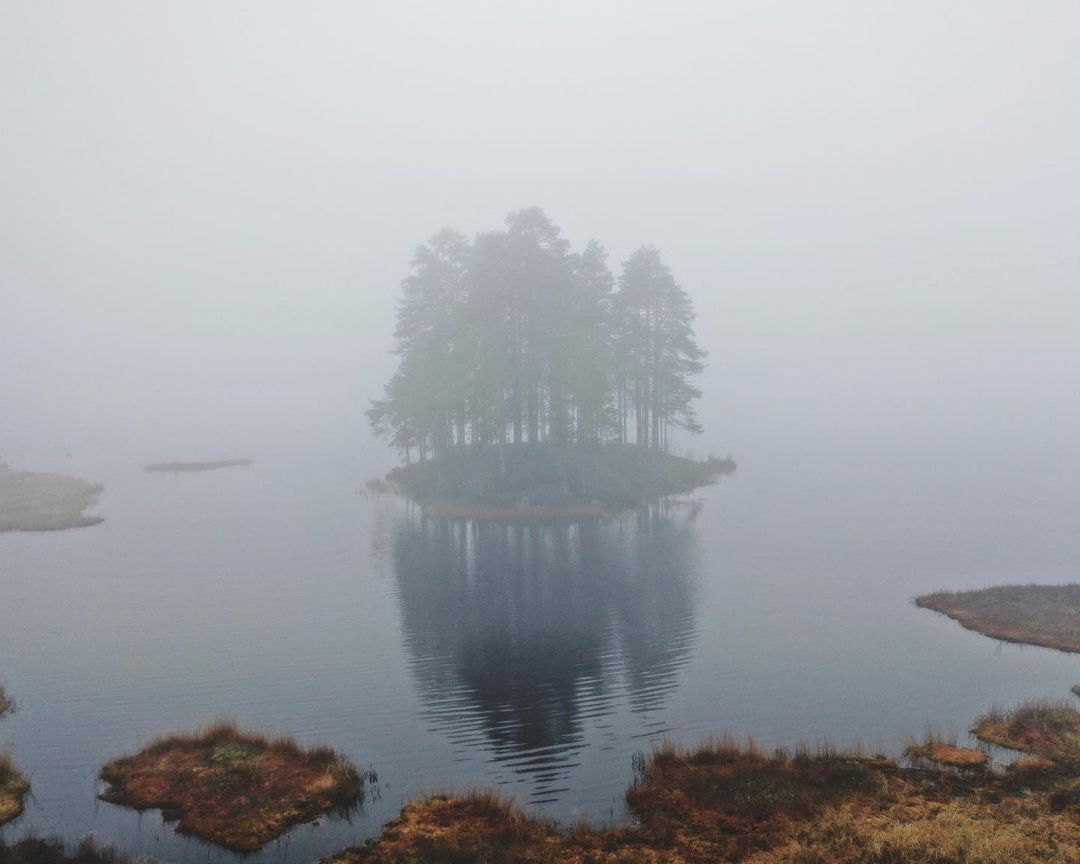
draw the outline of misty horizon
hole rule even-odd
[[[91,5],[6,4],[0,49],[0,299],[0,436],[8,462],[35,451],[132,450],[146,459],[261,456],[362,443],[380,465],[393,461],[365,432],[362,414],[390,372],[394,302],[416,243],[449,225],[472,237],[523,206],[542,206],[577,249],[596,236],[616,266],[642,243],[656,244],[696,305],[698,340],[711,359],[701,382],[703,437],[674,442],[697,452],[738,453],[768,440],[946,449],[1066,451],[1078,421],[1077,172],[1075,6],[961,3],[944,12],[838,3],[810,9],[742,4],[548,6],[524,11],[481,3],[444,8],[339,6],[315,16],[281,4],[163,7],[104,2]]]

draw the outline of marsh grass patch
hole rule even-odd
[[[24,801],[31,788],[27,779],[16,768],[9,753],[0,751],[0,825],[3,825],[21,816],[24,810]]]
[[[28,837],[13,845],[4,845],[0,839],[0,860],[6,864],[143,864],[151,864],[153,859],[141,858],[136,862],[132,857],[112,847],[99,844],[92,835],[86,835],[70,851],[62,839],[58,838],[45,839],[33,836]]]
[[[153,742],[137,754],[119,758],[102,767],[101,776],[108,786],[101,799],[140,810],[160,809],[166,821],[176,821],[179,833],[190,833],[239,852],[255,851],[293,826],[329,814],[348,816],[365,798],[365,776],[348,759],[327,746],[303,750],[292,738],[271,738],[239,730],[233,723],[222,722],[193,733],[174,734]]]

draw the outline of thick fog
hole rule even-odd
[[[655,244],[697,305],[699,342],[711,355],[699,410],[706,434],[679,447],[736,454],[761,446],[903,447],[934,451],[1065,453],[1080,427],[1080,245],[1080,55],[1076,50],[1080,6],[1072,2],[833,3],[533,3],[9,2],[0,3],[0,462],[33,453],[108,450],[140,459],[251,456],[356,446],[389,463],[394,455],[369,436],[362,413],[390,374],[394,303],[414,248],[446,225],[470,234],[500,227],[507,211],[539,204],[579,250],[591,236],[606,244],[613,269],[642,242]]]

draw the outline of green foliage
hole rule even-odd
[[[670,427],[699,431],[691,404],[700,394],[689,382],[703,367],[704,354],[693,341],[693,306],[652,247],[643,247],[624,263],[617,290],[602,247],[593,240],[576,254],[542,210],[532,207],[508,215],[505,230],[478,234],[472,241],[446,228],[417,250],[399,302],[395,334],[398,365],[382,397],[367,411],[373,430],[402,451],[410,463],[414,452],[421,462],[457,446],[551,443],[557,445],[633,441],[642,446],[666,451]]]

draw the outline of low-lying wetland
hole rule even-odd
[[[0,837],[0,861],[4,864],[131,864],[133,858],[111,847],[101,845],[91,836],[84,837],[70,849],[61,838],[46,839],[30,836],[10,846],[4,844]]]
[[[1075,779],[1059,772],[969,771],[901,764],[884,756],[822,747],[765,752],[752,743],[719,739],[692,750],[666,744],[635,760],[634,781],[625,798],[636,820],[631,826],[598,831],[583,827],[563,833],[490,793],[476,792],[457,797],[440,795],[406,805],[377,840],[329,859],[329,864],[429,864],[472,861],[580,864],[711,861],[756,864],[1036,864],[1074,864],[1080,857],[1080,809],[1069,794]],[[972,760],[938,750],[949,743],[928,739],[926,753]]]
[[[231,723],[220,723],[194,733],[173,735],[154,742],[135,755],[112,760],[100,772],[108,788],[101,794],[102,800],[139,809],[160,809],[166,821],[175,821],[179,833],[190,833],[236,851],[253,852],[285,832],[289,827],[330,814],[346,815],[364,800],[366,777],[344,756],[327,747],[304,750],[289,738],[269,739],[261,735],[244,732]]]
[[[693,749],[667,742],[635,757],[625,800],[633,819],[630,824],[596,830],[583,823],[567,830],[532,816],[492,791],[476,790],[457,796],[442,794],[407,803],[377,838],[326,859],[326,864],[444,864],[448,862],[506,864],[648,864],[701,861],[794,864],[1075,864],[1080,855],[1080,713],[1070,704],[1044,701],[991,710],[976,721],[972,733],[987,743],[1023,751],[1027,755],[1002,769],[991,764],[986,750],[970,748],[931,732],[907,747],[904,761],[862,750],[819,745],[767,751],[750,740],[714,738]],[[292,741],[244,733],[230,723],[220,723],[195,733],[172,735],[103,767],[104,800],[141,809],[159,808],[178,828],[239,852],[254,852],[291,826],[354,807],[363,799],[366,776],[330,748],[303,750]],[[0,860],[14,864],[118,864],[124,856],[87,840],[69,852],[61,841],[30,838],[0,850]],[[0,762],[0,787],[13,768],[7,758]]]

